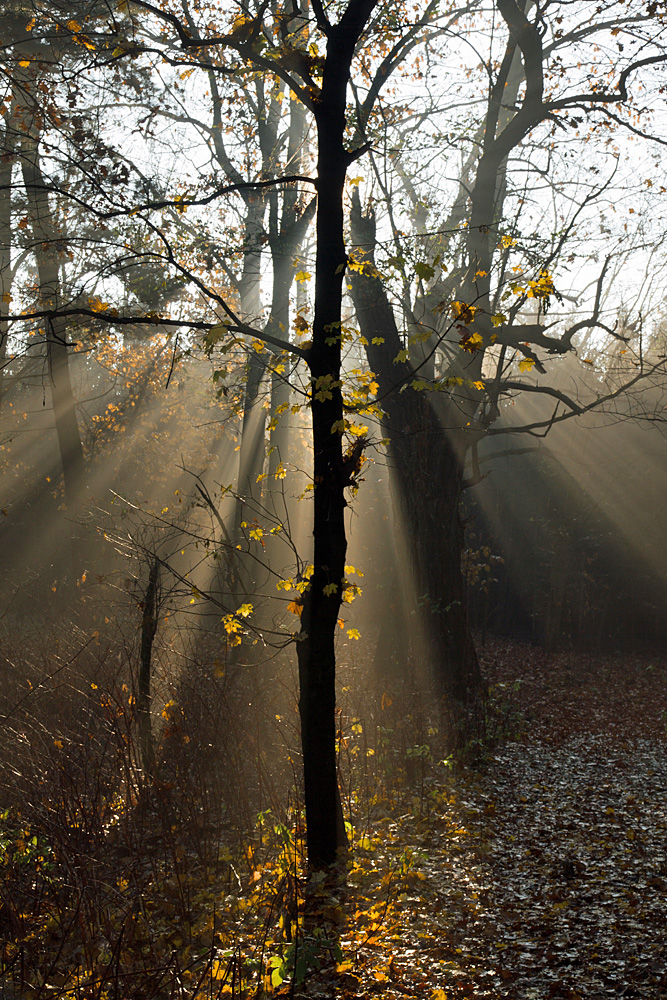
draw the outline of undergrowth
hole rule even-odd
[[[142,770],[136,711],[136,650],[120,641],[60,637],[6,653],[7,692],[2,707],[0,787],[0,981],[5,995],[100,1000],[271,995],[317,975],[352,976],[367,941],[396,932],[393,905],[417,871],[415,855],[400,849],[400,838],[387,832],[398,815],[422,825],[442,814],[452,794],[450,739],[435,711],[426,711],[420,697],[370,690],[353,703],[350,683],[342,685],[338,738],[340,780],[352,850],[329,879],[308,875],[305,867],[295,678],[287,660],[221,670],[210,650],[164,647],[156,660],[152,719],[157,767],[150,777]],[[379,984],[388,973],[368,960],[366,972]]]

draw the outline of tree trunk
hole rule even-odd
[[[343,411],[340,384],[340,339],[335,337],[341,323],[341,287],[346,258],[343,240],[342,197],[346,166],[342,142],[334,143],[322,124],[319,145],[316,290],[313,342],[309,360],[312,400],[314,509],[313,514],[314,570],[305,599],[298,645],[300,708],[304,770],[308,855],[310,866],[321,867],[333,863],[342,844],[338,833],[340,805],[335,748],[335,629],[339,613],[347,543],[344,522],[345,509],[342,434]]]
[[[290,185],[283,191],[280,223],[278,227],[278,193],[275,189],[270,195],[269,234],[273,271],[272,306],[268,329],[275,336],[290,340],[290,292],[294,276],[293,267],[313,216],[313,203],[303,207],[299,205],[300,195],[296,186]],[[270,420],[269,482],[275,489],[277,470],[289,461],[288,409],[290,397],[290,386],[287,372],[272,372]],[[304,151],[308,134],[306,111],[300,101],[291,98],[286,173],[300,173],[303,168]]]
[[[264,351],[258,353],[251,346],[248,356],[237,482],[237,498],[233,536],[237,545],[241,540],[241,522],[247,517],[244,508],[246,499],[252,501],[261,497],[261,488],[258,484],[258,478],[263,470],[265,455],[265,444],[266,412],[261,404],[260,391],[266,368],[266,355]],[[239,285],[240,305],[240,314],[244,321],[256,325],[261,314],[261,249],[263,230],[263,222],[266,206],[265,197],[253,196],[247,198],[247,211],[245,223],[245,246],[252,248],[244,254],[243,271]]]
[[[304,772],[308,859],[311,867],[322,868],[335,862],[338,850],[346,846],[337,778],[335,706],[335,631],[340,608],[347,543],[344,523],[346,476],[342,442],[343,404],[340,380],[342,283],[347,260],[343,237],[343,191],[347,167],[351,158],[344,146],[347,86],[354,47],[378,0],[351,0],[337,26],[329,26],[321,92],[316,103],[318,142],[315,299],[312,344],[308,358],[311,379],[313,446],[313,513],[314,571],[305,598],[297,647],[300,685],[300,711]]]
[[[260,354],[251,349],[248,357],[244,398],[244,407],[239,458],[239,469],[237,481],[237,494],[234,537],[237,544],[242,540],[241,522],[249,517],[251,519],[257,515],[252,502],[261,498],[261,488],[258,484],[258,477],[262,474],[265,457],[265,444],[266,412],[260,402],[260,392],[266,368],[266,356],[264,352]]]
[[[389,441],[388,458],[397,521],[407,546],[415,599],[427,671],[442,692],[463,703],[475,697],[483,684],[467,618],[465,586],[461,566],[463,534],[459,508],[462,488],[464,463],[468,440],[454,406],[436,409],[428,393],[411,388],[414,375],[408,362],[400,363],[393,361],[402,347],[393,311],[379,277],[365,276],[356,271],[350,276],[352,297],[361,332],[367,343],[368,360],[379,384],[379,395],[384,404],[383,431]],[[355,245],[372,248],[376,237],[373,215],[362,216],[359,200],[355,197],[351,217],[352,235]],[[372,264],[372,249],[364,255]]]
[[[151,694],[152,654],[154,639],[157,631],[159,582],[160,564],[157,558],[153,558],[150,564],[148,581],[143,601],[139,673],[137,691],[137,716],[142,767],[145,775],[150,778],[155,773],[155,757],[151,726]]]
[[[13,162],[12,152],[8,147],[7,134],[9,130],[5,130],[5,138],[2,149],[2,158],[0,162],[0,411],[4,402],[5,370],[7,362],[8,323],[6,318],[10,309],[12,279],[11,258],[11,182]]]
[[[290,396],[290,386],[287,372],[277,372],[272,372],[271,388],[269,468],[269,478],[270,488],[275,487],[277,470],[288,461],[289,436],[288,432],[287,413]],[[286,247],[278,246],[273,253],[273,293],[271,319],[267,330],[277,336],[288,337],[289,319],[289,297],[292,280],[292,262],[298,247],[292,246]]]
[[[32,136],[24,138],[21,144],[21,163],[35,244],[34,249],[37,264],[41,304],[49,313],[44,322],[46,338],[47,356],[55,425],[59,446],[64,479],[66,503],[71,516],[75,515],[81,501],[81,495],[84,484],[84,463],[83,450],[76,415],[76,405],[71,382],[66,320],[57,314],[61,299],[59,267],[58,233],[51,213],[46,185],[40,168],[38,140]]]

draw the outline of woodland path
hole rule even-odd
[[[567,656],[550,656],[532,648],[498,644],[486,651],[487,665],[493,683],[522,682],[515,702],[526,720],[514,739],[497,744],[480,765],[452,778],[449,791],[418,830],[408,814],[385,825],[370,865],[378,873],[390,866],[397,873],[393,896],[388,887],[384,915],[376,905],[368,921],[362,905],[353,916],[370,930],[359,943],[358,927],[342,941],[346,955],[357,941],[356,961],[333,982],[311,981],[303,996],[359,996],[536,1000],[618,997],[656,999],[667,997],[667,670],[659,661],[639,658],[571,662]],[[359,877],[360,887],[369,897],[373,889]],[[346,925],[353,923],[348,900]]]

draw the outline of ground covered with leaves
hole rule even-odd
[[[440,756],[436,731],[428,729],[410,742],[389,726],[351,718],[341,742],[349,761],[354,853],[330,879],[304,876],[301,824],[295,808],[280,821],[267,809],[258,819],[251,838],[202,850],[206,829],[193,837],[168,809],[157,831],[147,824],[133,848],[112,833],[94,859],[52,847],[38,828],[24,828],[7,813],[3,819],[2,982],[16,996],[89,998],[262,996],[337,997],[511,998],[533,1000],[617,997],[656,998],[667,994],[667,855],[666,664],[645,658],[592,659],[546,654],[534,648],[496,642],[483,652],[492,692],[485,728],[476,727],[460,759]],[[389,718],[389,696],[384,694],[382,713]]]
[[[495,720],[506,736],[491,748],[480,740],[467,767],[437,776],[437,764],[431,767],[427,784],[428,814],[421,808],[376,825],[373,847],[359,862],[368,880],[374,868],[379,880],[366,893],[386,900],[381,934],[377,930],[359,942],[360,908],[348,920],[343,950],[354,957],[337,992],[312,986],[304,995],[458,998],[467,997],[548,1000],[552,998],[628,997],[655,998],[667,994],[667,789],[665,664],[647,659],[596,660],[549,655],[532,648],[498,643],[486,651],[487,667],[494,688]]]

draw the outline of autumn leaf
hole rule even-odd
[[[478,309],[474,306],[461,301],[456,300],[450,304],[450,308],[454,320],[459,321],[465,325],[470,325],[473,321]]]
[[[418,278],[424,281],[428,281],[435,275],[435,269],[427,263],[423,262],[419,262],[415,264],[415,272]]]

